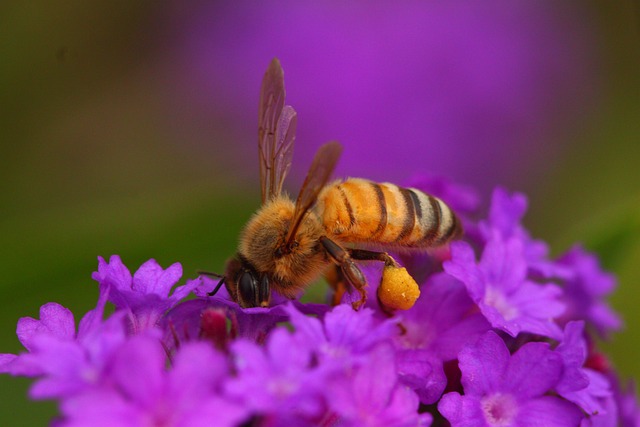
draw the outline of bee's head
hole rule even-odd
[[[265,274],[259,274],[251,264],[241,256],[239,255],[229,260],[227,263],[224,281],[226,287],[231,297],[243,308],[256,307],[269,307],[270,291],[269,277]]]

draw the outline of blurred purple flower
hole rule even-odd
[[[554,2],[494,1],[471,5],[461,2],[428,2],[378,3],[373,8],[368,1],[315,3],[288,1],[276,4],[241,1],[232,4],[200,2],[187,9],[177,2],[167,12],[169,39],[176,41],[169,59],[172,85],[176,89],[170,101],[172,122],[186,121],[190,139],[199,139],[210,147],[210,133],[192,131],[202,126],[211,127],[211,117],[219,117],[227,124],[233,120],[239,124],[233,128],[235,146],[226,146],[246,171],[246,157],[239,155],[256,146],[255,124],[260,75],[274,55],[281,59],[286,73],[289,101],[299,113],[297,159],[292,166],[299,176],[304,173],[316,148],[324,141],[337,138],[346,148],[338,173],[381,180],[405,180],[409,171],[423,170],[426,164],[435,173],[455,176],[460,181],[471,182],[486,191],[489,183],[508,181],[508,176],[522,176],[524,168],[535,168],[535,160],[558,149],[549,136],[559,124],[568,127],[593,96],[596,75],[592,67],[593,45],[586,12],[582,6],[560,5]],[[176,86],[176,76],[184,80]]]
[[[225,392],[236,401],[241,403],[253,414],[268,420],[267,423],[283,424],[280,420],[293,418],[298,423],[306,424],[321,418],[325,409],[323,392],[326,386],[326,371],[314,365],[311,352],[307,349],[297,347],[296,342],[292,335],[284,329],[278,329],[271,334],[265,344],[264,348],[250,341],[240,340],[233,343],[231,348],[237,375],[228,381]]]
[[[40,320],[27,317],[21,318],[17,327],[17,335],[28,352],[17,355],[2,355],[0,367],[0,372],[32,377],[39,377],[30,390],[30,395],[36,399],[62,398],[74,395],[96,386],[103,380],[107,363],[112,354],[125,340],[123,316],[115,314],[103,323],[102,318],[107,297],[107,292],[101,292],[97,307],[86,314],[81,321],[76,335],[73,314],[66,308],[56,303],[47,303],[40,308]]]
[[[454,427],[491,426],[558,426],[578,425],[582,417],[580,410],[574,405],[557,397],[545,395],[556,386],[562,374],[563,364],[560,355],[551,351],[548,344],[544,343],[531,342],[524,345],[512,356],[501,338],[493,332],[487,332],[480,340],[461,351],[459,358],[459,365],[462,372],[462,384],[464,388],[464,395],[454,392],[445,394],[438,405],[439,410]]]
[[[464,283],[473,301],[479,306],[480,310],[493,327],[502,330],[515,337],[521,332],[528,332],[545,336],[559,340],[563,334],[553,320],[564,312],[564,304],[560,302],[562,292],[560,288],[551,284],[540,285],[527,279],[527,264],[524,257],[523,243],[515,237],[505,240],[496,232],[487,243],[482,253],[480,261],[476,263],[474,252],[467,242],[455,242],[451,244],[452,260],[444,262],[444,268],[447,273]]]
[[[130,331],[134,334],[156,326],[163,314],[185,297],[197,286],[197,282],[190,281],[185,285],[176,288],[170,297],[171,289],[182,276],[182,268],[179,263],[175,263],[165,270],[153,259],[146,262],[137,270],[133,277],[127,268],[122,262],[119,256],[115,255],[110,258],[108,264],[102,257],[98,257],[98,271],[93,273],[92,278],[100,284],[101,289],[110,285],[109,299],[118,309],[126,312]]]
[[[603,299],[615,290],[616,284],[616,278],[610,273],[606,272],[601,269],[598,258],[593,254],[586,252],[581,246],[575,246],[558,260],[558,264],[569,270],[571,275],[565,282],[565,296],[564,301],[568,308],[563,319],[585,319],[589,325],[594,327],[601,337],[608,337],[612,331],[618,331],[622,325],[622,321],[616,312],[611,309]]]
[[[638,397],[635,381],[628,381],[625,387],[623,388],[618,387],[616,394],[616,401],[620,419],[619,420],[621,427],[640,427],[640,406],[638,403]]]
[[[235,426],[248,415],[246,409],[221,396],[221,383],[227,377],[229,368],[224,357],[204,343],[190,343],[180,349],[170,370],[165,369],[165,352],[157,340],[143,335],[139,335],[130,338],[116,354],[110,365],[110,384],[65,401],[61,409],[66,418],[62,426],[141,426],[145,425],[164,426]]]
[[[392,346],[383,343],[374,347],[366,360],[347,375],[334,378],[327,388],[327,397],[332,408],[340,418],[335,425],[342,426],[367,426],[371,427],[398,426],[427,426],[431,424],[431,415],[418,413],[419,400],[415,393],[398,381],[394,360],[394,352]]]
[[[609,382],[604,375],[591,369],[584,367],[587,356],[587,346],[583,336],[584,328],[584,322],[569,322],[565,327],[564,338],[555,350],[562,356],[564,364],[564,371],[556,389],[559,395],[578,405],[588,414],[593,415],[606,412],[604,405],[607,398],[612,395]]]
[[[514,237],[522,241],[523,251],[530,273],[545,278],[568,278],[571,274],[567,268],[552,261],[548,257],[550,247],[543,241],[533,239],[521,223],[523,217],[527,209],[528,201],[524,194],[518,193],[509,194],[505,189],[498,187],[492,192],[491,203],[488,218],[478,223],[478,230],[485,242],[491,239],[494,233],[498,232],[504,240]]]

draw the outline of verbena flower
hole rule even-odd
[[[130,338],[119,350],[110,362],[110,381],[102,386],[65,400],[61,408],[66,420],[60,424],[66,426],[209,426],[234,426],[247,417],[247,410],[221,394],[221,384],[229,373],[229,366],[224,356],[216,352],[208,345],[201,343],[187,343],[174,358],[173,366],[168,371],[165,367],[166,355],[158,340],[145,335],[138,335]]]
[[[421,284],[421,296],[410,310],[390,312],[375,299],[381,266],[362,266],[369,283],[367,305],[356,312],[349,303],[360,294],[346,294],[337,306],[286,300],[274,294],[272,307],[242,309],[223,288],[213,297],[208,295],[217,282],[204,276],[179,284],[182,273],[179,263],[164,269],[151,259],[131,275],[118,256],[99,260],[98,270],[93,276],[99,284],[98,304],[76,326],[72,312],[56,303],[42,305],[39,319],[21,318],[16,331],[25,351],[17,355],[0,354],[0,372],[35,378],[30,397],[57,400],[60,409],[59,426],[329,426],[553,426],[639,426],[640,411],[633,384],[622,387],[608,359],[598,350],[597,336],[607,336],[620,325],[619,316],[603,301],[615,288],[614,278],[602,270],[595,256],[576,246],[558,259],[550,258],[545,243],[532,238],[521,222],[526,209],[526,197],[499,189],[494,191],[488,215],[477,221],[477,202],[469,189],[424,177],[415,184],[458,206],[469,233],[465,239],[427,255],[399,257]],[[115,306],[113,312],[104,309],[108,300]]]
[[[528,205],[528,201],[525,195],[520,193],[509,194],[505,189],[498,187],[492,193],[491,203],[487,219],[479,222],[478,229],[485,242],[492,239],[497,232],[504,239],[514,238],[522,243],[522,253],[527,263],[528,272],[547,279],[552,278],[560,278],[565,279],[571,275],[570,270],[548,258],[549,250],[548,245],[540,240],[533,239],[521,222],[526,212]]]
[[[98,385],[108,377],[107,367],[109,358],[125,340],[125,331],[122,313],[116,313],[103,322],[102,318],[108,290],[100,295],[97,307],[82,318],[76,334],[73,314],[66,308],[56,303],[47,303],[40,308],[40,319],[23,318],[18,322],[17,333],[22,344],[28,352],[17,355],[3,355],[4,363],[0,363],[0,372],[37,378],[29,393],[35,399],[65,398],[81,393]]]
[[[564,316],[567,319],[583,319],[598,332],[600,336],[607,337],[613,332],[619,330],[622,324],[620,317],[608,306],[604,299],[615,290],[616,280],[613,275],[602,270],[596,256],[587,252],[580,246],[575,246],[558,259],[558,264],[569,269],[570,274],[565,283],[565,296],[564,301],[568,308]]]
[[[558,383],[562,375],[563,365],[561,356],[551,350],[547,343],[529,342],[511,355],[502,339],[495,332],[487,332],[479,341],[464,348],[459,355],[459,363],[462,374],[463,395],[455,392],[445,394],[438,405],[438,409],[451,423],[452,427],[481,426],[568,426],[577,425],[583,416],[578,408],[570,403],[554,396],[548,395]]]
[[[566,325],[563,339],[556,350],[562,357],[564,362],[564,368],[563,375],[556,389],[559,395],[575,403],[583,409],[586,413],[595,415],[607,412],[603,405],[608,397],[612,395],[611,387],[606,377],[601,373],[584,366],[586,361],[588,352],[586,342],[584,338],[584,322],[570,322]]]
[[[471,297],[492,326],[506,332],[514,337],[523,331],[556,339],[561,338],[561,330],[553,320],[564,312],[564,305],[560,300],[562,289],[553,284],[539,284],[532,281],[527,277],[528,266],[524,255],[524,243],[516,237],[505,239],[495,232],[484,247],[480,261],[476,262],[475,255],[471,246],[465,242],[455,242],[451,244],[451,260],[444,263],[444,268],[446,272],[464,283]]]
[[[169,297],[172,288],[182,276],[182,267],[177,262],[165,270],[153,259],[148,261],[141,266],[132,277],[129,271],[118,256],[112,256],[108,263],[99,256],[98,272],[93,273],[92,278],[99,282],[101,288],[106,286],[110,287],[109,299],[117,308],[125,311],[130,328],[135,333],[155,326],[165,312],[175,305],[195,288],[196,282],[190,281],[186,285],[177,287]]]
[[[402,380],[417,392],[422,403],[431,404],[438,400],[446,386],[447,380],[444,371],[444,362],[455,360],[459,352],[465,344],[476,339],[490,328],[489,324],[477,310],[462,284],[450,276],[441,273],[433,275],[427,283],[422,287],[421,296],[412,309],[397,314],[403,329],[402,333],[395,337],[398,355],[398,369]]]

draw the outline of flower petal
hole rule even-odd
[[[562,373],[563,365],[561,356],[550,349],[548,343],[531,342],[524,345],[512,355],[506,375],[505,385],[507,390],[521,398],[530,398],[540,396],[553,389],[558,382]]]
[[[576,405],[553,396],[545,396],[522,403],[517,418],[516,425],[520,427],[538,427],[542,426],[549,427],[554,427],[577,426],[584,417],[582,413]]]
[[[462,383],[466,394],[481,396],[485,394],[501,390],[503,382],[507,380],[505,376],[508,367],[510,355],[508,349],[503,341],[495,332],[489,331],[480,338],[475,344],[467,346],[460,352],[459,359],[459,366],[462,373]]]
[[[54,336],[60,339],[72,340],[75,336],[75,323],[73,313],[68,309],[57,303],[47,303],[40,307],[40,320],[35,319],[28,317],[23,317],[18,321],[17,330],[17,335],[20,341],[27,350],[31,350],[33,337],[42,333]]]

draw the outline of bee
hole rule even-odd
[[[336,142],[330,142],[320,147],[315,156],[295,202],[282,192],[283,183],[291,165],[298,116],[291,106],[284,104],[285,92],[283,71],[278,60],[274,58],[265,74],[262,82],[259,107],[258,145],[262,200],[262,204],[241,232],[237,254],[227,262],[225,272],[211,296],[224,284],[233,300],[243,307],[266,307],[270,305],[271,290],[292,299],[324,273],[334,288],[355,288],[360,294],[360,300],[353,304],[356,309],[366,301],[366,279],[355,261],[380,261],[391,267],[399,267],[395,260],[385,252],[371,251],[356,246],[411,251],[421,251],[445,244],[462,234],[461,223],[455,214],[442,200],[412,188],[403,188],[390,183],[378,183],[358,178],[328,182],[342,151],[342,146]]]

